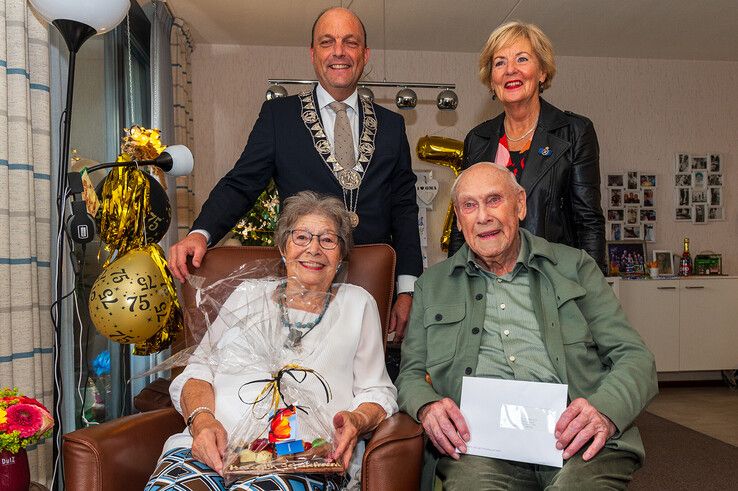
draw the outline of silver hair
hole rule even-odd
[[[274,234],[274,242],[280,250],[284,251],[292,229],[301,217],[312,214],[323,216],[333,222],[336,228],[336,232],[340,239],[340,243],[342,258],[346,257],[353,244],[352,229],[349,214],[344,205],[340,200],[332,196],[323,195],[310,191],[302,191],[284,200],[281,212]]]
[[[500,171],[504,171],[503,174],[507,176],[508,183],[515,191],[520,192],[525,190],[517,181],[514,174],[505,166],[501,164],[493,162],[477,162],[460,173],[458,177],[455,180],[451,188],[451,195],[454,206],[457,204],[458,196],[457,197],[458,186],[464,175],[472,169],[478,166],[484,165]]]

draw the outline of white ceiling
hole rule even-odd
[[[342,0],[166,0],[175,14],[190,24],[196,43],[213,44],[308,46],[312,22],[321,11],[332,6],[346,5],[361,17],[366,27],[369,46],[373,49],[478,52],[492,30],[503,21],[517,19],[538,24],[551,37],[557,54],[575,56],[738,61],[738,0]]]

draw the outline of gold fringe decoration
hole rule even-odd
[[[145,220],[150,212],[150,185],[143,173],[137,167],[118,167],[111,170],[103,185],[100,232],[101,239],[105,244],[104,249],[109,255],[102,267],[107,267],[112,258],[121,256],[127,251],[147,244]],[[117,162],[130,162],[156,159],[166,147],[161,143],[159,130],[134,125],[130,129],[126,128]]]

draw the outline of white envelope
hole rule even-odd
[[[463,377],[460,409],[464,416],[469,427],[471,438],[467,445],[467,454],[559,467],[563,465],[563,450],[556,450],[555,425],[566,407],[567,399],[567,384],[558,384],[520,381],[475,377]]]

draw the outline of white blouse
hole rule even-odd
[[[332,399],[326,404],[323,390],[315,376],[309,374],[302,384],[287,383],[300,389],[307,388],[315,395],[316,401],[330,418],[340,410],[355,410],[361,403],[372,402],[383,407],[388,417],[397,412],[396,390],[386,372],[379,315],[375,299],[363,288],[349,284],[341,284],[320,322],[301,339],[302,348],[294,361],[321,374],[330,387]],[[265,367],[263,361],[243,362],[254,357],[248,354],[275,348],[270,336],[246,336],[255,328],[262,332],[270,332],[276,329],[288,329],[281,326],[279,308],[271,299],[278,282],[247,280],[232,293],[220,310],[219,316],[209,328],[186,368],[170,385],[170,393],[174,407],[181,413],[181,391],[186,382],[193,378],[209,382],[213,387],[215,398],[215,416],[230,435],[244,418],[251,417],[252,406],[245,403],[254,401],[264,387],[264,383],[244,384],[251,381],[270,378],[269,372],[278,370],[281,365],[292,360],[278,360],[279,356],[273,355],[273,366]],[[186,428],[182,433],[171,436],[165,443],[163,453],[178,447],[191,448],[192,438]],[[349,473],[354,479],[358,478],[363,454],[363,442],[359,443],[353,455]],[[254,324],[254,317],[268,320],[269,326]],[[290,309],[290,319],[297,312]],[[250,322],[254,327],[243,329]],[[288,388],[285,397],[290,398]]]

